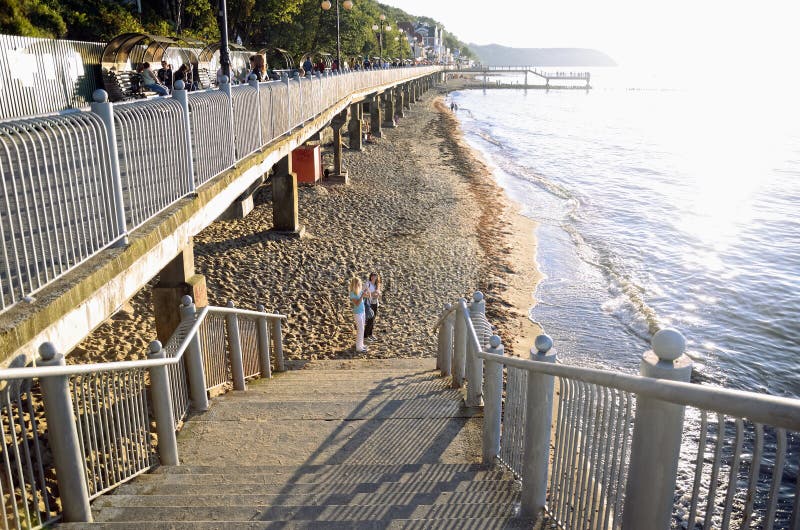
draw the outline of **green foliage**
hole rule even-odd
[[[63,37],[68,30],[65,22],[58,10],[46,3],[38,0],[0,0],[0,33],[34,37],[54,38]]]
[[[218,41],[217,0],[141,0],[142,14],[138,13],[136,0],[0,0],[0,33],[47,37],[65,37],[78,40],[107,41],[119,34],[129,32],[143,32],[161,35],[174,35],[211,42]],[[287,49],[297,62],[304,53],[322,51],[336,56],[336,25],[335,4],[328,12],[321,9],[321,0],[228,0],[228,32],[232,43],[238,38],[250,49],[277,48]],[[442,25],[430,18],[413,16],[400,9],[370,0],[353,0],[353,10],[345,10],[340,3],[340,29],[342,57],[347,58],[358,56],[377,56],[380,48],[378,34],[371,29],[382,13],[393,30],[383,34],[383,49],[385,57],[411,57],[411,50],[406,38],[397,33],[397,23],[422,21],[432,25]],[[466,46],[453,36],[445,33],[446,46],[467,50]]]

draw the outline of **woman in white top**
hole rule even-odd
[[[373,341],[377,340],[373,335],[374,322],[377,315],[379,303],[381,296],[381,280],[378,273],[373,272],[369,274],[369,279],[366,284],[366,289],[368,293],[368,297],[367,301],[372,309],[373,313],[372,318],[366,319],[365,331],[364,335],[366,340]]]

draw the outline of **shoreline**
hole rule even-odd
[[[488,316],[505,343],[507,352],[527,358],[538,330],[528,316],[539,275],[535,263],[535,222],[523,216],[495,181],[490,169],[464,140],[457,120],[444,105],[442,94],[451,91],[452,82],[426,94],[397,124],[360,152],[345,150],[344,162],[352,178],[349,186],[304,186],[299,189],[300,217],[308,235],[301,240],[278,240],[268,232],[272,224],[271,186],[264,186],[254,195],[255,208],[245,219],[214,222],[194,238],[196,273],[206,275],[210,305],[225,305],[230,298],[238,307],[253,308],[260,302],[270,311],[283,313],[290,317],[285,328],[285,350],[288,360],[435,356],[436,338],[432,328],[444,304],[481,289],[486,295]],[[156,277],[120,311],[95,330],[67,358],[68,362],[101,362],[143,357],[155,333],[150,298]],[[380,341],[371,344],[365,356],[353,354],[354,331],[345,293],[347,278],[354,273],[364,279],[370,270],[378,270],[384,278],[385,302],[379,309],[375,330]]]

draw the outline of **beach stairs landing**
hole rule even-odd
[[[190,417],[178,437],[181,466],[161,467],[92,502],[95,525],[60,525],[66,527],[193,529],[250,529],[429,528],[464,529],[531,528],[532,522],[515,518],[519,501],[519,489],[509,472],[480,464],[481,424],[480,410],[464,407],[461,391],[448,388],[449,381],[438,376],[434,359],[315,361],[300,369],[277,374],[273,379],[249,382],[247,392],[232,392],[214,399],[210,411]]]

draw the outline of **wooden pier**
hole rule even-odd
[[[484,88],[517,88],[540,89],[591,89],[590,80],[591,76],[590,72],[565,72],[561,71],[553,72],[546,72],[538,69],[532,66],[479,66],[465,69],[459,69],[458,72],[463,73],[468,73],[483,74],[484,82]],[[525,80],[524,85],[506,83],[502,83],[495,85],[488,84],[488,75],[498,73],[517,73],[524,74]],[[528,84],[529,74],[545,80],[545,85],[532,85]],[[572,85],[568,86],[551,84],[551,81],[578,81],[582,84],[578,86]]]

